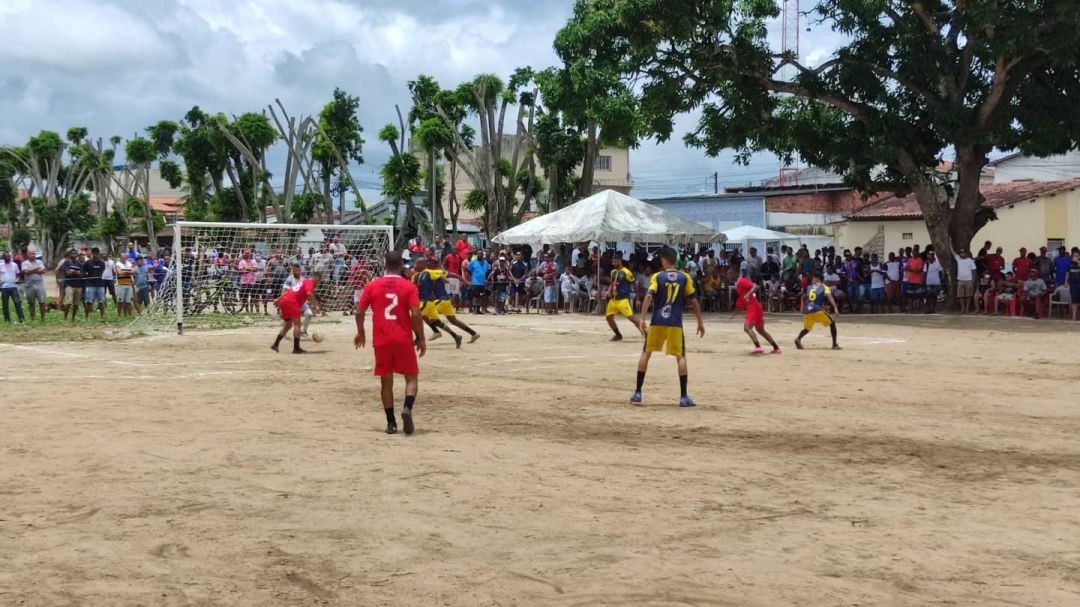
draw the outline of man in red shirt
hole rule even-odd
[[[999,281],[1002,276],[1002,270],[1004,269],[1005,261],[1002,255],[1003,250],[1002,247],[997,247],[995,253],[987,255],[985,259],[986,269],[994,281]]]
[[[741,270],[739,278],[735,286],[738,297],[736,304],[736,309],[745,309],[744,330],[750,338],[755,347],[752,353],[761,355],[764,351],[756,335],[755,330],[773,346],[772,354],[781,354],[781,350],[778,344],[764,328],[764,308],[757,296],[758,286],[746,276],[746,270]]]
[[[1023,247],[1019,249],[1019,256],[1012,261],[1012,270],[1015,276],[1022,281],[1027,280],[1031,266],[1031,262],[1028,257],[1027,249]]]
[[[309,278],[302,279],[295,287],[285,290],[275,303],[279,310],[283,325],[274,343],[271,347],[275,352],[279,351],[279,344],[292,327],[294,347],[292,353],[297,354],[303,354],[307,352],[300,348],[302,309],[305,303],[316,303],[314,294],[321,277],[320,273],[316,272]]]
[[[414,430],[412,411],[418,389],[418,366],[417,353],[422,357],[426,351],[426,340],[423,332],[417,287],[402,276],[403,262],[400,253],[391,251],[385,257],[385,275],[369,283],[362,292],[355,317],[357,330],[353,343],[357,349],[366,345],[365,320],[367,309],[373,310],[373,346],[375,358],[374,375],[381,378],[381,398],[387,421],[386,434],[397,433],[393,394],[394,374],[404,375],[406,380],[405,398],[402,416],[405,434],[412,434]]]

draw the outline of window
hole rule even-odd
[[[903,233],[902,234],[902,240],[913,240],[913,233],[907,232]]]
[[[599,171],[612,171],[612,156],[598,155],[596,158],[594,168]]]
[[[1056,252],[1060,247],[1064,246],[1064,239],[1052,239],[1047,240],[1047,246],[1048,250],[1052,252]]]

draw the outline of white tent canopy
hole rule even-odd
[[[760,241],[772,242],[798,240],[800,236],[783,232],[775,231],[753,226],[744,225],[739,227],[724,231],[723,233],[729,242],[737,242]]]
[[[492,240],[498,244],[520,245],[553,244],[587,242],[618,242],[684,244],[696,242],[724,242],[724,236],[698,223],[685,220],[672,213],[612,190],[605,190],[563,209],[538,217],[495,236]]]

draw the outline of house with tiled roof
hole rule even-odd
[[[975,248],[987,239],[1005,249],[1006,257],[1016,254],[1021,246],[1033,251],[1044,245],[1052,249],[1062,244],[1070,247],[1080,244],[1080,179],[1037,181],[1028,180],[983,184],[980,189],[985,200],[984,205],[996,214],[997,220],[990,222],[977,233],[971,245]],[[838,248],[864,247],[873,252],[883,253],[914,245],[924,246],[931,242],[922,214],[914,195],[885,197],[851,214],[836,226],[836,240]]]

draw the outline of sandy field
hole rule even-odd
[[[654,357],[643,408],[628,405],[641,337],[613,345],[597,317],[466,317],[483,333],[483,340],[456,352],[448,338],[435,342],[423,362],[416,435],[385,436],[370,351],[354,351],[348,322],[322,326],[330,338],[306,358],[270,352],[270,328],[101,342],[0,345],[0,408],[0,605],[465,605],[469,606],[1080,605],[1080,331],[1069,323],[1007,319],[841,317],[841,352],[829,351],[826,330],[807,337],[807,351],[752,357],[738,320],[710,315],[706,339],[690,339],[690,391],[700,406],[680,410],[673,359]],[[770,326],[788,347],[798,328],[796,317],[770,317]]]

